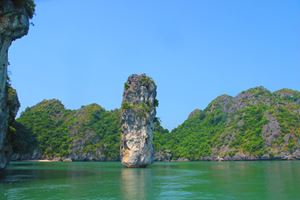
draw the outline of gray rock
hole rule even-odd
[[[276,119],[276,118],[269,114],[268,113],[267,118],[269,122],[263,127],[262,133],[265,143],[267,146],[271,146],[272,142],[277,138],[279,137],[281,133],[280,132],[280,127],[279,123]]]
[[[175,161],[180,162],[188,162],[190,160],[186,158],[179,158]]]
[[[155,152],[154,160],[157,161],[167,161],[167,162],[171,161],[172,157],[171,151],[157,151],[159,152]]]
[[[298,159],[299,161],[300,157],[300,151],[298,148],[293,154],[294,159]]]
[[[263,157],[262,155],[260,159],[263,160],[270,160],[271,158],[269,154],[264,154]]]
[[[271,92],[265,88],[263,87],[256,87],[243,92],[233,98],[233,103],[229,110],[230,113],[235,112],[244,108],[251,105],[256,105],[260,103],[262,103],[266,105],[270,105],[272,102],[272,101],[269,95],[271,95]]]
[[[212,161],[213,160],[211,156],[204,156],[199,159],[202,161]]]
[[[200,115],[202,111],[200,109],[196,109],[190,113],[188,117],[189,118],[194,118],[192,117],[196,116]]]
[[[72,162],[72,159],[70,158],[63,158],[62,161],[65,162]]]
[[[125,84],[122,104],[121,123],[122,136],[121,143],[120,153],[122,164],[127,167],[145,167],[153,162],[154,158],[154,154],[152,142],[153,140],[153,135],[154,121],[156,114],[156,108],[158,104],[156,97],[156,90],[157,88],[153,80],[144,74],[140,75],[134,75],[130,76]]]
[[[211,112],[212,112],[219,108],[223,111],[221,112],[227,113],[229,112],[231,107],[232,107],[232,105],[234,98],[228,95],[220,95],[222,96],[218,96],[208,107],[208,111]]]

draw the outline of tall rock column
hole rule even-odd
[[[33,15],[35,6],[33,0],[1,0],[0,3],[0,170],[4,168],[7,164],[9,160],[7,154],[6,141],[8,118],[7,92],[7,77],[8,55],[8,50],[12,42],[13,41],[27,34],[29,29],[29,20]]]
[[[132,168],[145,167],[148,165],[153,163],[153,147],[152,143],[153,139],[153,124],[156,114],[156,107],[158,106],[158,102],[156,98],[156,91],[157,87],[153,80],[145,75],[146,74],[138,75],[135,74],[130,76],[125,84],[124,89],[123,99],[122,106],[121,127],[122,131],[121,148],[121,154],[122,164],[127,167]]]

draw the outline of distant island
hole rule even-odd
[[[214,160],[218,161],[227,160],[265,160],[280,159],[285,160],[300,159],[300,92],[288,89],[283,89],[273,93],[262,87],[257,87],[240,93],[235,97],[224,95],[218,97],[214,100],[203,110],[195,109],[183,123],[173,130],[169,131],[161,126],[159,118],[155,118],[154,139],[155,161],[187,161]],[[15,122],[11,123],[10,130],[15,130],[9,135],[13,151],[12,160],[37,160],[44,159],[58,161],[120,161],[120,109],[108,111],[99,105],[95,104],[84,106],[77,110],[67,110],[59,100],[44,100],[33,107],[27,108]]]

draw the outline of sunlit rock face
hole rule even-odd
[[[31,18],[34,11],[34,4],[32,0],[1,0],[0,3],[0,170],[5,168],[9,160],[8,155],[9,150],[8,146],[7,137],[7,131],[8,125],[9,111],[7,103],[7,77],[8,55],[8,50],[12,42],[17,39],[20,38],[28,33],[29,25],[29,19]]]
[[[145,75],[146,74],[138,75],[135,74],[130,76],[125,84],[124,89],[123,100],[122,104],[121,125],[122,132],[121,147],[121,154],[122,164],[126,167],[132,168],[145,167],[148,165],[153,163],[153,155],[154,155],[152,142],[153,140],[153,124],[156,114],[156,107],[158,106],[158,102],[156,99],[156,91],[157,87],[153,80]]]

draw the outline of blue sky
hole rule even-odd
[[[203,109],[216,97],[222,94],[236,95],[243,90],[261,85],[273,91],[283,88],[300,89],[300,0],[294,0],[192,0],[47,0],[36,0],[37,10],[28,36],[14,42],[10,50],[10,74],[13,86],[17,89],[22,106],[21,111],[44,99],[55,98],[60,99],[68,109],[76,109],[83,105],[97,103],[108,109],[120,108],[124,82],[131,73],[146,73],[157,82],[160,105],[157,112],[164,126],[171,129],[182,123],[195,108]]]

